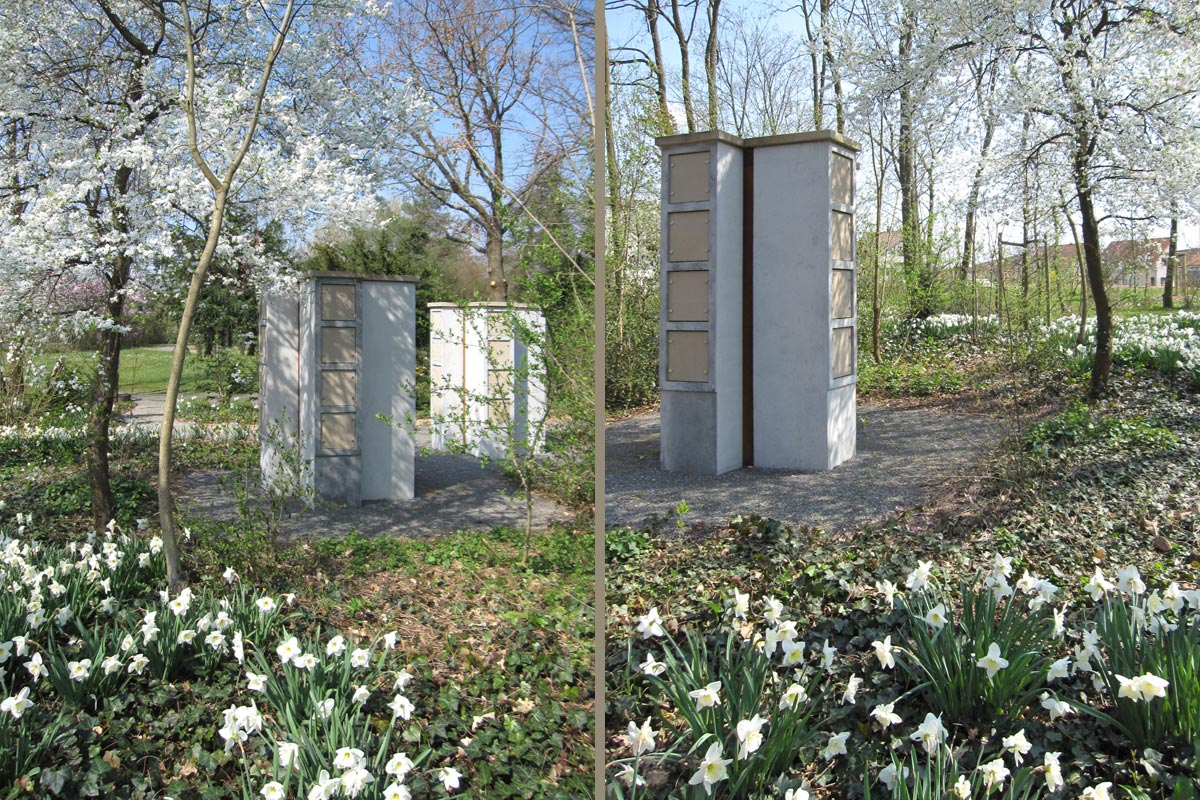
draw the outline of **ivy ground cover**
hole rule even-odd
[[[515,531],[463,532],[431,541],[357,535],[279,542],[265,516],[248,513],[235,523],[190,516],[184,550],[191,588],[167,593],[160,544],[151,529],[154,436],[124,429],[113,438],[120,518],[103,536],[88,533],[86,486],[74,458],[82,431],[68,418],[50,424],[0,430],[0,467],[3,471],[0,539],[0,797],[236,798],[581,797],[591,788],[591,539],[565,528],[537,535],[527,570],[514,569],[523,535]],[[254,432],[227,419],[204,419],[181,438],[180,461],[186,469],[247,469],[256,460]]]
[[[1196,796],[1200,670],[1200,412],[1188,349],[1190,318],[1146,320],[1118,354],[1113,397],[1090,407],[1069,401],[1082,375],[1072,349],[1047,336],[1024,375],[974,358],[959,384],[976,388],[961,403],[1006,413],[1012,434],[992,459],[916,508],[901,509],[865,529],[834,534],[812,529],[791,530],[768,519],[736,517],[720,530],[685,525],[608,532],[607,772],[613,797],[767,798],[918,797],[1184,798]],[[960,341],[953,332],[920,337],[921,356],[945,365],[948,348],[1010,359],[997,331],[989,341]],[[1156,351],[1152,335],[1157,323],[1174,354]]]

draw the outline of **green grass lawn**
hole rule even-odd
[[[119,379],[119,392],[129,394],[165,394],[173,354],[171,350],[146,347],[122,350]],[[180,392],[185,394],[209,391],[212,387],[208,381],[209,370],[201,359],[194,352],[190,352],[185,362]],[[68,366],[78,370],[90,369],[94,356],[91,351],[69,351],[61,353],[47,353],[36,358],[37,362],[50,366],[60,357],[65,358]],[[255,357],[237,355],[233,356],[242,367],[243,371],[254,368]]]

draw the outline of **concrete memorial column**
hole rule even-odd
[[[831,469],[855,454],[855,309],[854,143],[835,132],[823,131],[744,140],[718,131],[658,138],[662,153],[662,234],[660,323],[661,465],[666,470],[716,475],[748,465],[816,472]]]
[[[659,366],[661,406],[661,467],[666,470],[716,475],[743,466],[743,437],[742,310],[743,164],[740,139],[718,132],[663,137],[657,141],[662,149],[662,223]]]
[[[432,420],[432,447],[437,450],[468,449],[481,456],[503,458],[509,446],[541,450],[546,409],[544,358],[539,347],[545,336],[545,321],[538,310],[523,304],[480,302],[465,304],[429,303],[431,326],[430,367],[430,408]]]
[[[405,424],[414,410],[415,348],[415,278],[316,271],[303,276],[296,288],[270,291],[264,296],[260,324],[260,411],[261,467],[265,484],[293,483],[295,489],[308,488],[318,497],[355,506],[366,500],[410,500],[414,494],[414,441]]]

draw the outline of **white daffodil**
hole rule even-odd
[[[1015,766],[1020,766],[1024,756],[1031,750],[1032,745],[1027,739],[1023,728],[1015,733],[1002,739],[1003,749],[1012,755]]]
[[[703,688],[689,692],[689,696],[696,701],[696,710],[702,710],[706,708],[713,707],[720,704],[720,699],[719,695],[722,685],[720,681],[715,681],[708,684]]]
[[[667,666],[666,662],[657,661],[651,653],[647,653],[645,660],[639,666],[643,674],[654,676],[660,675],[666,670]]]
[[[26,663],[24,668],[29,672],[35,683],[39,682],[42,677],[47,674],[47,668],[44,666],[42,657],[40,653],[34,653]]]
[[[779,623],[783,610],[783,606],[781,602],[772,596],[768,596],[762,601],[764,606],[763,617],[767,625],[771,626],[775,626]]]
[[[1100,568],[1096,567],[1093,575],[1084,586],[1084,590],[1089,594],[1093,601],[1098,601],[1105,594],[1111,591],[1115,588],[1113,584],[1107,580]]]
[[[442,767],[435,771],[435,775],[442,783],[446,791],[451,791],[460,787],[461,773],[451,767]]]
[[[407,787],[402,784],[393,782],[383,789],[383,800],[412,800],[411,792]]]
[[[1146,586],[1142,580],[1136,567],[1131,565],[1118,570],[1117,577],[1117,586],[1118,590],[1132,596],[1136,596],[1141,594],[1146,591]]]
[[[822,650],[822,667],[827,673],[833,670],[833,662],[837,652],[837,647],[831,647],[827,639],[823,641]]]
[[[727,766],[733,759],[722,759],[722,745],[718,742],[710,745],[699,768],[689,781],[689,785],[702,785],[707,795],[711,795],[713,786],[718,782],[728,777]]]
[[[752,718],[739,721],[736,726],[736,734],[740,744],[738,758],[743,759],[760,748],[763,741],[762,729],[768,722],[756,713]]]
[[[1064,782],[1059,761],[1061,753],[1057,752],[1047,752],[1044,756],[1044,775],[1048,792],[1053,794],[1064,786]]]
[[[296,637],[292,636],[280,644],[276,649],[276,651],[282,663],[287,664],[296,656],[302,653],[300,646]]]
[[[783,654],[781,664],[786,667],[794,666],[802,663],[806,647],[806,643],[802,641],[788,640],[782,641],[781,648]]]
[[[897,588],[890,580],[885,579],[876,583],[876,590],[882,595],[884,607],[889,611],[894,607],[894,599],[896,594]]]
[[[270,597],[265,596],[259,598],[254,602],[260,613],[267,614],[274,612],[278,606],[275,600]]]
[[[1147,702],[1156,697],[1163,698],[1166,694],[1166,689],[1169,685],[1168,681],[1150,673],[1132,678],[1127,678],[1119,674],[1115,675],[1121,685],[1118,691],[1118,697],[1129,698],[1135,702],[1142,700]]]
[[[849,679],[845,690],[842,695],[841,704],[846,705],[853,704],[856,698],[856,694],[863,680],[858,675],[852,675]]]
[[[1048,692],[1044,692],[1040,695],[1041,705],[1049,714],[1051,722],[1060,717],[1065,716],[1074,712],[1074,708],[1064,701],[1054,698]]]
[[[735,588],[734,596],[730,602],[735,619],[745,620],[749,613],[750,599],[748,594],[741,592]]]
[[[409,772],[415,768],[415,764],[404,752],[394,754],[385,766],[385,773],[389,775],[393,776],[402,781]]]
[[[808,697],[807,693],[804,687],[797,683],[790,684],[781,697],[779,704],[779,709],[785,709],[794,710],[801,704],[807,701]]]
[[[653,607],[644,615],[640,617],[636,630],[640,634],[643,639],[648,638],[660,637],[665,635],[665,631],[662,625],[662,620],[656,607]]]
[[[341,774],[339,781],[339,788],[343,795],[350,798],[356,798],[369,784],[374,783],[374,778],[361,763]]]
[[[278,746],[278,758],[280,767],[291,768],[297,770],[300,768],[299,759],[299,744],[288,742],[281,742]]]
[[[399,717],[407,721],[410,719],[412,714],[415,709],[415,705],[407,698],[401,694],[396,694],[393,701],[387,705],[393,712],[394,717]]]
[[[932,753],[946,737],[947,732],[939,717],[928,712],[924,720],[910,736],[910,740],[921,744],[926,753]]]
[[[891,642],[891,636],[888,634],[882,642],[878,641],[871,642],[882,669],[891,669],[895,667],[894,653],[894,649]]]
[[[895,764],[891,763],[881,770],[878,777],[881,783],[885,785],[889,791],[894,791],[898,779],[907,779],[911,771],[907,767],[903,767],[903,772],[899,775]]]
[[[283,785],[276,781],[271,781],[262,787],[260,793],[265,800],[285,800],[286,794]]]
[[[1057,660],[1050,665],[1047,674],[1047,680],[1054,680],[1064,678],[1069,674],[1070,660],[1068,656]]]
[[[1000,757],[994,760],[983,764],[978,768],[984,779],[985,793],[989,795],[994,787],[1002,788],[1005,779],[1011,774]]]
[[[918,561],[918,566],[907,576],[905,587],[912,591],[923,591],[928,587],[933,565],[933,561]]]
[[[823,757],[827,762],[838,756],[847,754],[846,742],[850,734],[849,732],[842,732],[831,736],[822,752]]]
[[[27,686],[21,689],[17,694],[0,702],[0,713],[10,713],[14,719],[19,719],[26,710],[33,707],[34,703],[28,699],[30,694],[30,688]]]
[[[628,725],[626,739],[634,755],[639,756],[645,753],[652,752],[655,748],[655,734],[650,725],[650,720],[648,717],[640,728],[636,723],[631,721]]]
[[[925,623],[935,630],[939,630],[947,624],[947,610],[944,603],[940,602],[932,608],[924,615],[923,619]]]
[[[1111,800],[1110,789],[1113,783],[1109,782],[1103,782],[1093,787],[1088,787],[1084,789],[1081,796],[1082,800]]]
[[[992,679],[999,670],[1008,666],[1009,662],[1001,656],[999,645],[993,642],[990,645],[986,654],[977,661],[977,666],[987,671],[988,678]]]
[[[357,766],[362,763],[365,755],[361,749],[348,747],[337,748],[333,762],[333,766],[338,769],[347,770]]]
[[[901,717],[893,711],[895,703],[892,703],[876,705],[869,714],[879,723],[881,729],[885,729],[894,724],[898,724],[902,722]]]

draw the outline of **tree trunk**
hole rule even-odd
[[[875,181],[875,227],[873,247],[874,255],[872,297],[872,354],[875,364],[882,364],[880,349],[881,307],[880,277],[882,252],[880,240],[881,236],[883,189],[883,177],[885,173],[883,125],[884,109],[880,110],[881,124],[879,132],[878,162],[875,157],[876,148],[872,147],[872,165]]]
[[[131,274],[131,258],[120,252],[114,259],[111,271],[104,282],[108,296],[106,302],[106,317],[112,326],[101,332],[97,367],[94,377],[86,433],[86,452],[93,528],[98,535],[104,533],[108,525],[115,517],[115,502],[112,492],[109,459],[109,437],[114,407],[118,395],[121,337],[118,327],[123,323],[124,293]],[[127,194],[133,175],[132,167],[121,166],[115,173],[114,188],[119,196]],[[124,208],[118,205],[113,212],[113,230],[119,234],[128,234],[129,227]]]
[[[1166,270],[1163,285],[1163,309],[1173,309],[1173,295],[1174,281],[1178,258],[1178,204],[1172,201],[1172,215],[1170,223],[1169,243],[1166,264]]]
[[[508,285],[504,265],[502,232],[495,230],[488,230],[486,234],[486,243],[487,273],[489,284],[489,300],[496,302],[506,302],[508,298]]]
[[[974,252],[974,242],[976,234],[976,220],[979,204],[979,199],[986,162],[994,135],[995,127],[995,115],[988,114],[985,118],[985,128],[982,146],[968,195],[965,222],[964,245],[958,271],[959,281],[966,281]]]
[[[897,168],[901,194],[901,207],[903,268],[909,300],[909,314],[917,318],[925,318],[932,312],[927,284],[932,284],[927,278],[920,220],[920,188],[916,176],[916,140],[914,132],[914,119],[915,111],[911,88],[907,80],[899,91],[899,134]],[[902,71],[907,69],[915,33],[916,21],[915,12],[910,5],[906,5],[904,22],[899,45],[899,53]]]
[[[721,0],[708,0],[707,5],[709,26],[705,50],[705,66],[707,90],[708,129],[715,131],[718,127],[717,78],[718,54],[718,30],[720,7]]]
[[[651,0],[645,7],[647,27],[651,37],[654,62],[652,69],[655,75],[655,84],[656,98],[661,119],[660,124],[663,128],[666,135],[674,134],[675,130],[674,122],[669,109],[666,80],[666,76],[663,64],[663,56],[661,40],[658,29],[658,19],[661,12],[658,0]],[[606,145],[612,154],[612,138],[606,138]],[[611,121],[606,132],[611,134]]]
[[[689,52],[690,36],[684,32],[682,17],[680,7],[680,0],[671,0],[671,4],[673,24],[679,46],[682,96],[686,123],[688,133],[696,132],[696,124],[691,87],[690,72],[690,56]]]
[[[1074,168],[1074,177],[1079,196],[1084,259],[1088,281],[1091,291],[1096,312],[1095,351],[1092,364],[1088,398],[1092,401],[1102,398],[1107,392],[1112,363],[1113,315],[1103,276],[1099,224],[1094,208],[1089,174],[1077,156]]]
[[[157,491],[168,584],[172,592],[177,592],[184,584],[169,481],[171,468],[173,425],[189,335],[203,285],[219,239],[227,198],[228,188],[217,190],[206,243],[192,277],[178,329],[168,382],[163,419],[160,428]]]
[[[120,333],[112,328],[101,333],[99,358],[93,382],[89,414],[86,428],[87,460],[93,528],[98,535],[103,534],[109,524],[115,517],[115,505],[111,487],[109,460],[109,434],[118,385],[120,350]]]

